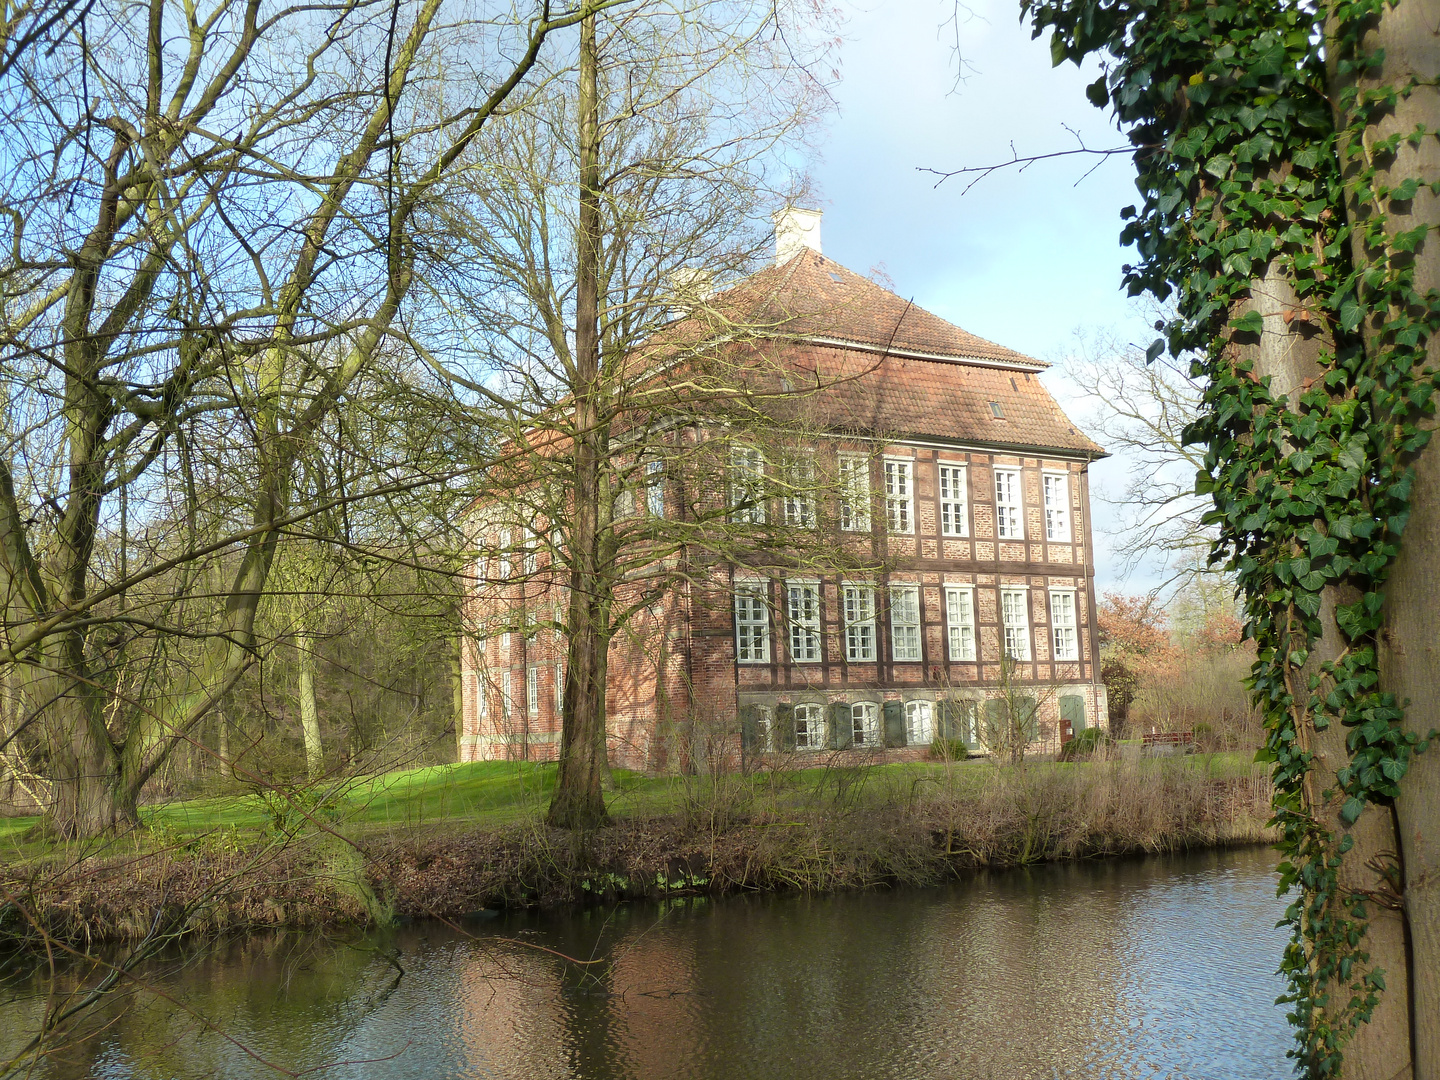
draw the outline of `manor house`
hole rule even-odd
[[[818,508],[779,493],[745,503],[749,520],[831,530],[830,539],[872,559],[873,572],[778,570],[738,558],[709,565],[699,586],[693,573],[653,599],[614,642],[609,656],[608,737],[612,765],[650,771],[692,767],[721,754],[767,761],[785,755],[922,757],[939,737],[984,752],[987,731],[1019,702],[1025,707],[1030,752],[1053,752],[1085,727],[1106,724],[1107,706],[1099,671],[1088,465],[1105,453],[1070,421],[1039,379],[1047,365],[955,327],[822,255],[818,212],[793,210],[777,216],[777,261],[738,285],[775,312],[766,355],[803,373],[851,374],[817,396],[815,437],[805,452],[842,479],[838,505]],[[537,557],[503,528],[486,543],[515,554],[484,561],[468,609],[471,636],[463,650],[462,759],[554,759],[559,749],[565,654],[563,582],[558,578],[536,593]],[[693,496],[657,467],[636,496],[631,511],[676,519],[694,511]],[[730,490],[759,482],[776,466],[755,450],[730,457]],[[476,509],[476,533],[493,529],[482,505]],[[528,534],[543,537],[548,523],[534,522]]]

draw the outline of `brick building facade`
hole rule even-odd
[[[613,643],[609,658],[608,733],[612,764],[651,771],[687,766],[717,755],[856,753],[919,757],[942,735],[982,750],[986,732],[1015,706],[1028,710],[1032,751],[1054,751],[1082,727],[1106,724],[1107,708],[1098,665],[1088,466],[1104,452],[1073,425],[1038,380],[1044,364],[968,334],[821,255],[817,214],[779,221],[776,264],[739,286],[762,298],[783,334],[771,346],[793,370],[848,379],[822,397],[819,434],[805,450],[842,478],[842,493],[824,520],[833,523],[839,544],[872,556],[882,572],[862,575],[756,570],[739,563],[716,564],[654,599]],[[565,653],[562,582],[548,580],[537,555],[502,529],[487,544],[510,553],[484,569],[469,608],[474,634],[464,651],[463,759],[550,759],[558,753]],[[656,515],[683,513],[672,479],[660,476],[637,496]],[[753,511],[779,519],[806,512],[775,497]],[[476,511],[476,533],[496,532],[482,507]],[[765,461],[741,462],[763,474]]]

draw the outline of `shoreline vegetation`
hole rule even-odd
[[[37,819],[0,819],[0,945],[44,948],[46,938],[77,945],[218,935],[277,929],[359,928],[422,918],[462,920],[493,908],[550,907],[687,895],[933,886],[982,868],[1271,842],[1269,782],[1264,769],[1241,754],[996,765],[984,760],[899,764],[838,763],[741,775],[647,777],[617,772],[609,826],[585,835],[552,830],[543,823],[554,767],[497,762],[406,770],[318,790],[277,791],[146,808],[142,830],[104,843],[64,844],[35,838]]]

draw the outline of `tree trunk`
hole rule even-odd
[[[1411,90],[1397,99],[1390,113],[1368,128],[1363,139],[1367,147],[1388,136],[1422,127],[1428,133],[1417,146],[1402,140],[1391,158],[1378,160],[1376,183],[1392,187],[1412,176],[1422,183],[1413,200],[1385,205],[1389,235],[1428,224],[1433,234],[1414,252],[1415,290],[1421,296],[1440,287],[1440,247],[1433,232],[1440,220],[1440,201],[1426,185],[1440,175],[1440,147],[1434,134],[1440,127],[1440,0],[1403,0],[1383,7],[1363,43],[1367,51],[1383,51],[1383,63],[1360,79],[1361,89],[1385,86]],[[1422,738],[1440,724],[1440,648],[1434,627],[1434,598],[1440,583],[1440,451],[1433,439],[1416,460],[1411,515],[1385,591],[1384,624],[1379,643],[1381,685],[1405,707],[1405,725]],[[1440,1080],[1440,862],[1440,760],[1434,748],[1413,758],[1394,808],[1402,875],[1404,908],[1410,947],[1409,1015],[1415,1080]],[[1347,212],[1353,225],[1363,221],[1369,210],[1357,202],[1354,184],[1346,184]],[[1372,258],[1357,227],[1352,240],[1356,261],[1363,263]],[[1440,366],[1440,342],[1429,338],[1426,367],[1433,372]],[[1367,348],[1384,347],[1375,338],[1378,320],[1366,320]],[[1336,78],[1331,97],[1337,102],[1344,87]],[[1354,174],[1359,162],[1349,162],[1346,174]]]
[[[1418,146],[1402,140],[1391,158],[1378,160],[1377,184],[1393,187],[1410,177],[1420,181],[1418,192],[1410,202],[1388,202],[1385,230],[1392,235],[1427,224],[1432,232],[1414,253],[1415,291],[1420,297],[1440,288],[1440,199],[1428,185],[1440,177],[1440,86],[1440,0],[1400,0],[1380,7],[1377,21],[1363,42],[1368,52],[1383,51],[1383,63],[1360,79],[1362,89],[1386,85],[1404,91],[1387,114],[1364,133],[1367,147],[1394,134],[1425,130]],[[1416,461],[1411,513],[1385,592],[1384,622],[1379,649],[1382,688],[1395,694],[1405,710],[1405,725],[1421,738],[1440,725],[1440,643],[1435,624],[1435,606],[1440,584],[1440,448],[1434,436]],[[1411,1022],[1415,1080],[1440,1080],[1440,745],[1413,758],[1395,805],[1411,961]],[[1352,224],[1364,219],[1367,210],[1356,202],[1354,186],[1346,185],[1347,209]],[[1431,373],[1440,368],[1440,338],[1428,339],[1426,366]],[[1357,260],[1370,258],[1357,228],[1353,242]],[[1378,320],[1366,320],[1367,347],[1374,346]]]
[[[316,635],[307,629],[296,633],[298,669],[298,700],[306,757],[307,777],[313,782],[324,774],[324,762],[315,692],[315,659]]]
[[[574,429],[574,502],[571,544],[569,661],[564,698],[559,770],[548,817],[551,826],[575,830],[594,829],[607,820],[602,787],[607,764],[605,749],[605,702],[609,629],[600,551],[606,542],[602,522],[604,445],[602,398],[604,389],[600,367],[599,292],[601,231],[596,27],[593,13],[581,21],[578,99],[579,127],[579,214],[577,234]]]
[[[1350,827],[1339,817],[1345,796],[1323,796],[1340,788],[1336,773],[1350,762],[1344,725],[1333,723],[1321,731],[1301,724],[1300,739],[1307,740],[1313,756],[1313,772],[1305,793],[1305,808],[1337,841],[1348,832],[1354,844],[1339,866],[1339,888],[1344,892],[1385,892],[1383,870],[1396,850],[1395,820],[1390,808],[1370,805]],[[1369,968],[1383,970],[1387,987],[1369,1024],[1362,1025],[1344,1051],[1346,1080],[1388,1080],[1405,1075],[1409,1062],[1408,970],[1403,920],[1399,911],[1370,903],[1368,935],[1363,947],[1370,955]],[[1270,379],[1272,394],[1297,398],[1303,384],[1321,374],[1320,353],[1326,343],[1299,319],[1287,324],[1283,315],[1302,306],[1290,283],[1272,264],[1264,277],[1252,283],[1251,298],[1236,315],[1248,308],[1261,314],[1265,327],[1253,352],[1257,376]],[[1323,636],[1315,642],[1301,676],[1318,675],[1322,662],[1335,660],[1346,647],[1335,620],[1336,606],[1358,599],[1341,588],[1329,587],[1322,592],[1320,616]],[[1331,993],[1342,1004],[1349,999],[1348,991],[1337,988]]]
[[[451,657],[452,711],[456,745],[456,762],[464,762],[464,746],[465,728],[464,713],[465,691],[463,678],[466,641],[463,633],[455,637],[455,649]]]

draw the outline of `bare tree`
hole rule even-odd
[[[259,0],[219,0],[206,10],[154,1],[142,6],[87,5],[85,26],[66,24],[12,60],[0,100],[15,161],[0,196],[12,230],[1,275],[8,442],[0,459],[0,584],[6,601],[7,635],[0,661],[20,666],[28,713],[20,725],[41,727],[55,787],[52,821],[65,835],[92,835],[133,819],[140,790],[173,749],[256,660],[254,622],[282,527],[292,523],[296,469],[308,436],[374,364],[417,280],[435,256],[423,239],[437,186],[535,66],[547,36],[614,0],[556,13],[543,1],[527,21],[447,11],[442,0],[404,10],[348,1],[262,13]],[[131,651],[152,657],[173,630],[167,609],[142,612],[124,606],[137,587],[211,551],[241,549],[194,664],[155,665],[124,683]],[[213,522],[214,532],[171,531],[139,562],[131,531],[203,518],[190,468],[198,448],[215,439],[232,439],[230,465],[244,477],[236,515]],[[479,78],[458,84],[447,72],[484,41]]]

